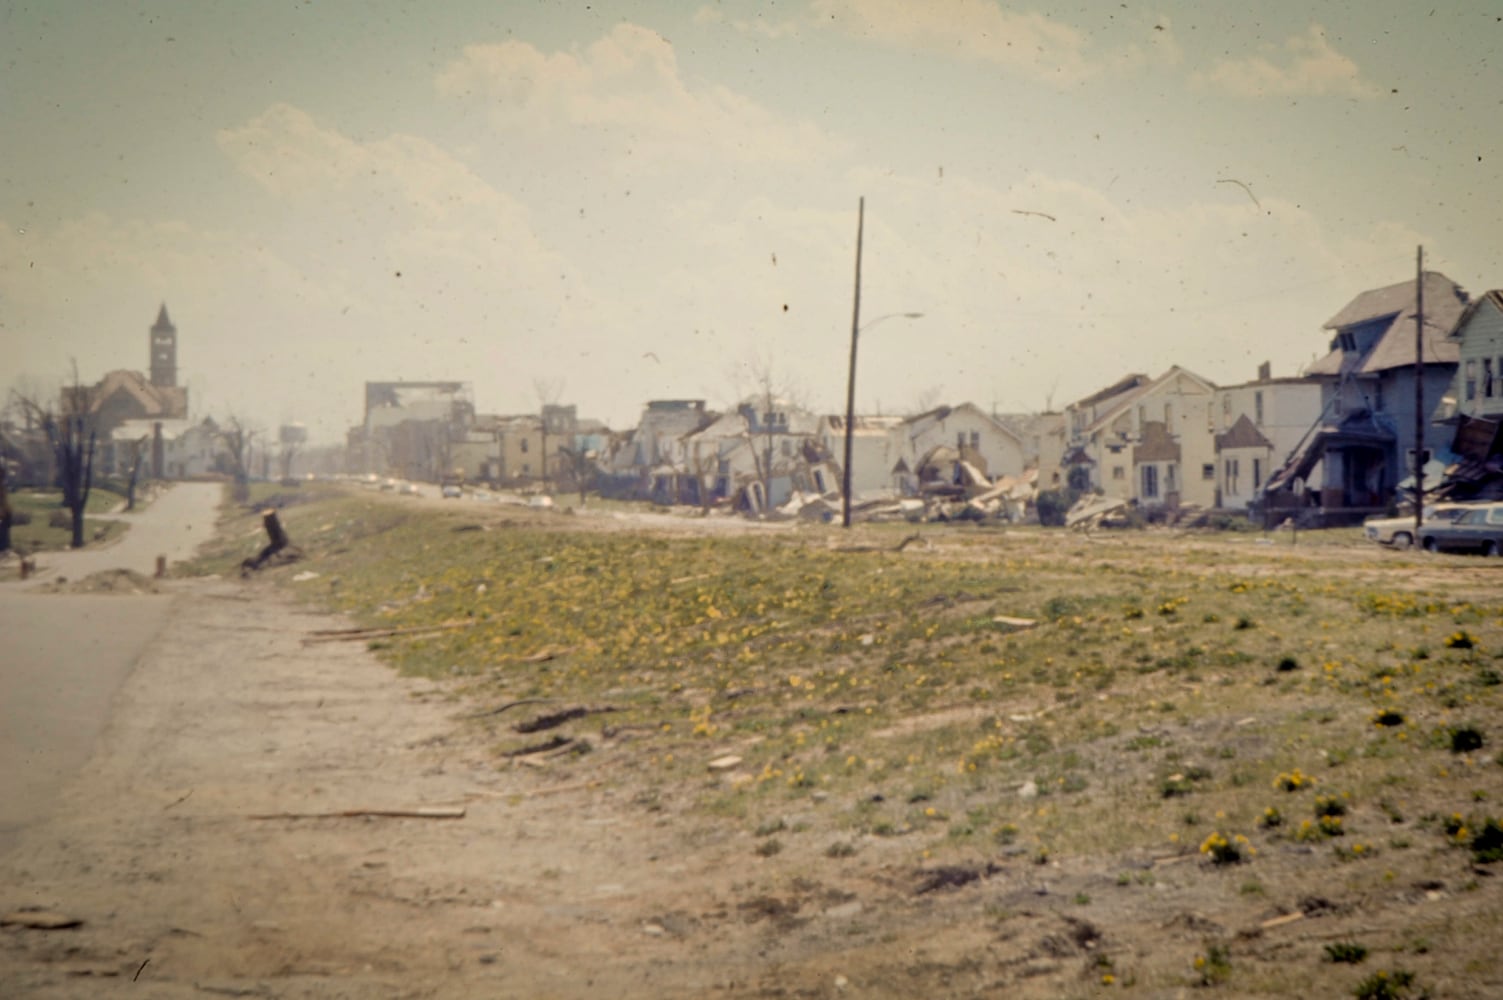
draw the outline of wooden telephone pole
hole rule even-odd
[[[1415,484],[1415,528],[1413,537],[1416,544],[1420,544],[1424,503],[1424,467],[1425,461],[1424,432],[1425,428],[1423,378],[1424,372],[1423,340],[1424,318],[1423,291],[1424,274],[1423,265],[1423,247],[1419,246],[1417,253],[1415,340],[1415,441],[1413,455],[1413,473]]]

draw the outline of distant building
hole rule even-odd
[[[416,481],[438,482],[453,466],[452,443],[463,441],[476,417],[470,383],[457,381],[391,382],[366,382],[365,387],[365,412],[362,427],[353,430],[349,436],[352,463],[363,472],[397,476]]]
[[[96,384],[87,388],[83,395],[100,444],[100,469],[113,469],[121,464],[120,456],[115,454],[116,442],[124,436],[136,440],[134,435],[116,435],[116,431],[130,423],[149,428],[156,424],[185,421],[188,413],[188,389],[177,385],[177,333],[163,302],[155,323],[149,330],[150,377],[140,372],[122,369],[109,372]],[[149,468],[151,475],[160,478],[168,474],[160,432],[150,431],[153,438]],[[72,389],[64,389],[61,410],[70,411],[75,403]]]

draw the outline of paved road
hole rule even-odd
[[[78,579],[98,571],[122,567],[147,575],[153,575],[157,556],[164,556],[171,562],[187,558],[212,535],[216,509],[222,496],[222,485],[213,483],[180,483],[172,486],[144,509],[110,516],[130,525],[130,530],[116,542],[97,548],[40,553],[37,557],[38,573],[28,585],[54,580],[59,576]]]
[[[106,547],[40,555],[38,576],[28,583],[0,583],[0,852],[11,847],[20,829],[45,817],[58,788],[86,761],[108,718],[113,697],[145,649],[162,628],[173,599],[169,596],[144,597],[40,594],[29,591],[33,584],[62,577],[77,579],[100,570],[121,567],[150,575],[160,554],[172,561],[184,559],[211,533],[221,488],[213,484],[178,484],[159,497],[149,508],[120,517],[132,525],[124,538]]]

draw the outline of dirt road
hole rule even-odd
[[[344,626],[343,620],[299,610],[265,585],[206,580],[178,596],[169,622],[122,688],[96,754],[63,793],[51,819],[28,829],[0,863],[0,978],[6,996],[45,998],[254,996],[300,998],[360,997],[839,996],[955,995],[935,982],[980,985],[989,975],[965,955],[990,937],[981,896],[914,896],[908,872],[874,843],[856,866],[758,857],[743,823],[690,817],[691,789],[659,785],[629,732],[606,738],[578,769],[559,761],[528,767],[497,760],[483,725],[458,719],[474,708],[452,701],[439,684],[397,679],[357,642],[301,644],[310,631]],[[1044,911],[1039,872],[1026,870],[1004,892]],[[412,818],[334,813],[463,808],[460,818]],[[1041,933],[1070,927],[1044,912]],[[74,921],[78,926],[48,929],[24,925]]]

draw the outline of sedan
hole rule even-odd
[[[1421,529],[1421,545],[1427,552],[1450,551],[1478,552],[1490,556],[1503,555],[1503,503],[1476,507],[1468,510],[1450,524],[1424,523]]]

